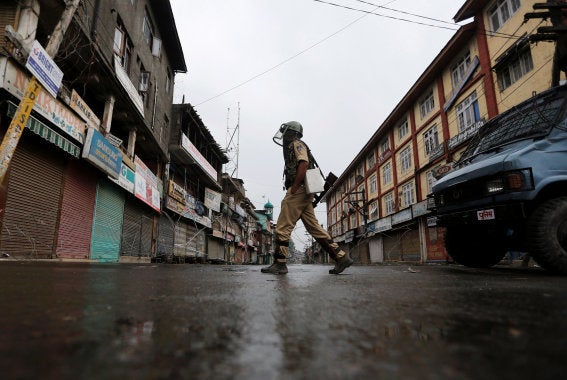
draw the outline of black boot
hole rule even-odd
[[[339,274],[345,270],[347,268],[352,265],[354,261],[353,260],[348,253],[345,253],[344,255],[335,260],[335,266],[333,269],[329,270],[329,274]]]
[[[288,272],[286,262],[280,262],[276,260],[275,260],[273,264],[268,267],[265,267],[261,269],[262,274],[263,273],[274,274],[287,274]]]

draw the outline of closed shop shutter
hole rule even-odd
[[[388,261],[421,261],[419,238],[419,232],[415,225],[412,225],[411,228],[389,231],[383,235],[384,259]]]
[[[370,239],[369,243],[369,247],[370,259],[371,263],[380,263],[384,261],[383,244],[381,235],[378,235]]]
[[[125,256],[137,256],[147,257],[151,256],[151,245],[153,221],[153,215],[154,213],[132,196],[128,195],[124,210],[124,216],[122,236],[121,254]]]
[[[98,173],[94,168],[83,161],[73,160],[67,161],[63,190],[63,195],[61,205],[61,212],[57,242],[57,248],[56,253],[59,258],[89,258],[89,253],[92,234],[93,221]]]
[[[383,234],[384,258],[387,261],[400,261],[402,256],[402,250],[400,238],[401,238],[401,234],[394,230],[387,232]]]
[[[120,247],[124,207],[124,196],[120,189],[108,180],[104,178],[97,183],[97,193],[92,236],[91,251],[91,259],[103,262],[119,262],[119,257]]]
[[[209,261],[223,261],[224,259],[224,245],[222,240],[212,237],[211,236],[208,240],[208,255],[207,257]]]
[[[172,220],[168,216],[165,212],[159,217],[158,224],[157,251],[156,254],[158,256],[170,256],[173,254],[174,240],[174,225]]]
[[[187,224],[186,249],[186,255],[192,257],[200,257],[204,256],[204,236],[201,231],[199,231],[194,225]]]
[[[350,255],[355,261],[355,263],[368,264],[370,263],[369,259],[368,240],[361,240],[356,243],[351,247],[350,251]]]
[[[33,258],[53,258],[56,230],[63,177],[64,156],[53,147],[46,144],[42,144],[32,137],[24,135],[12,159],[9,173],[6,197],[6,202],[0,237],[0,251],[14,257]]]
[[[416,226],[412,226],[412,228],[404,232],[401,240],[402,246],[402,260],[407,261],[421,261],[420,247],[419,236],[419,231]]]
[[[174,255],[180,257],[186,257],[186,235],[187,237],[186,226],[184,222],[178,221],[175,226],[174,239]]]

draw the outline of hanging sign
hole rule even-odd
[[[61,84],[63,73],[36,39],[33,43],[28,59],[26,63],[26,67],[39,81],[44,87],[53,97],[57,98],[57,93]]]

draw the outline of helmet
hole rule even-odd
[[[299,122],[295,121],[289,121],[289,122],[282,124],[276,133],[273,138],[273,141],[278,145],[283,146],[283,138],[284,134],[288,131],[293,131],[295,132],[299,135],[300,139],[303,135],[303,128],[301,124]]]
[[[301,138],[303,135],[303,129],[302,124],[296,121],[290,121],[281,125],[280,130],[283,134],[287,131],[294,131],[300,135]]]

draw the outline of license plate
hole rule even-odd
[[[487,210],[483,210],[477,211],[477,220],[481,221],[490,220],[494,220],[495,218],[495,214],[494,209],[485,209]]]

